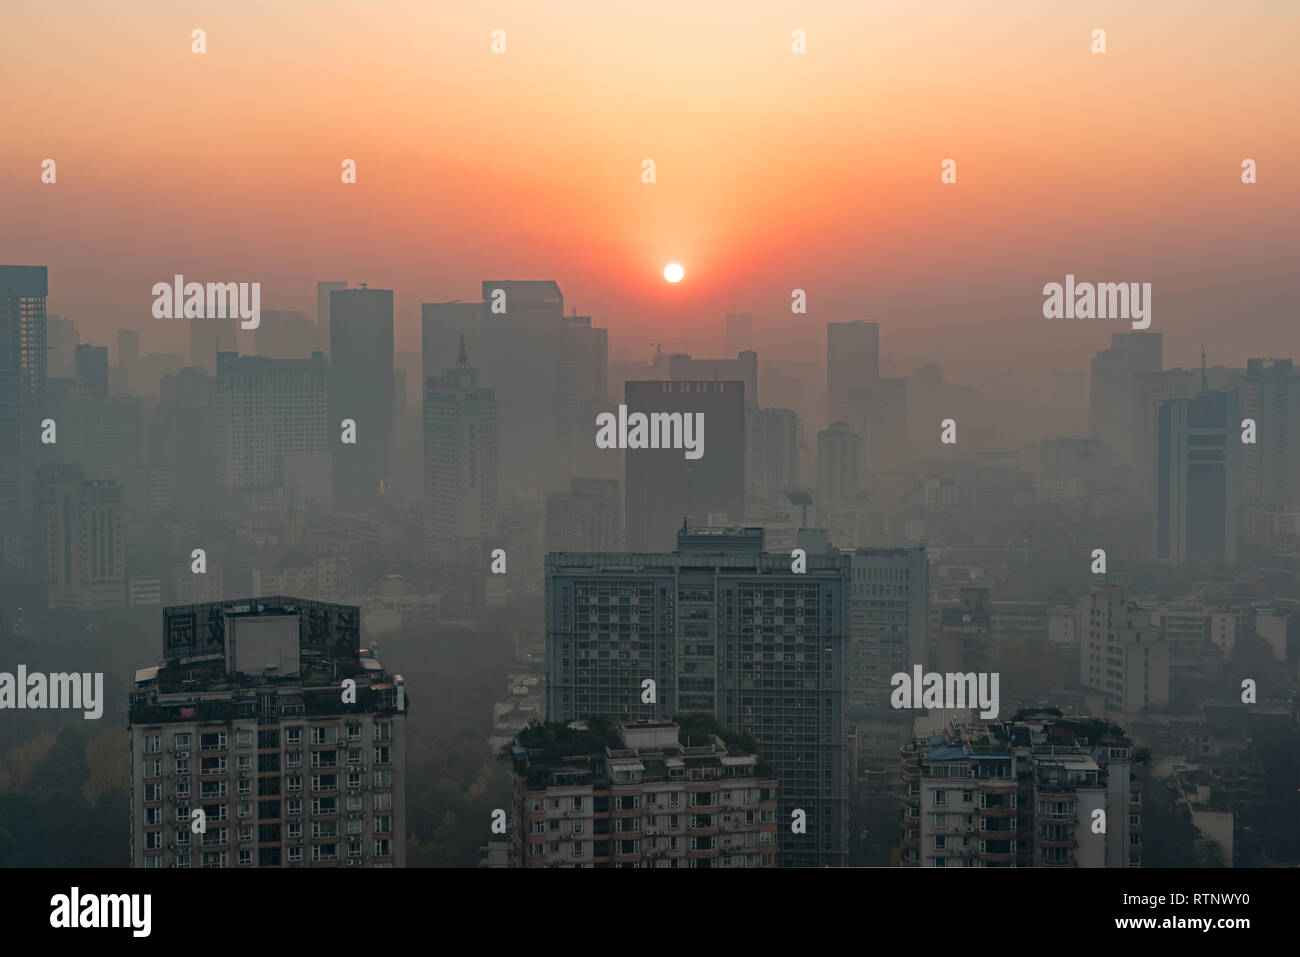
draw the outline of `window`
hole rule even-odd
[[[391,763],[390,752],[390,748],[386,746],[374,748],[374,760],[376,764],[386,764]]]
[[[362,820],[358,818],[352,818],[348,820],[348,825],[347,830],[349,834],[360,834],[362,831]]]
[[[375,817],[375,832],[381,834],[391,833],[392,829],[392,815],[381,815]]]
[[[238,816],[242,818],[245,817],[250,817],[252,814],[252,802],[240,802],[238,805]]]
[[[237,769],[242,772],[247,772],[252,770],[252,755],[244,754],[237,757]]]
[[[327,727],[313,727],[311,730],[311,743],[314,745],[338,743],[338,729],[335,725]]]
[[[302,777],[299,775],[291,775],[286,778],[286,790],[291,791],[302,791]]]
[[[946,836],[942,835],[936,835],[934,838],[934,849],[939,850],[946,850]]]
[[[392,772],[388,770],[375,771],[375,786],[386,788],[391,787],[391,776]]]
[[[318,775],[312,775],[312,791],[331,790],[336,790],[338,777],[337,774],[320,774]]]
[[[938,789],[933,792],[932,802],[934,806],[946,806],[947,800],[946,790],[942,789]]]
[[[289,846],[287,858],[290,863],[300,863],[302,860],[302,849],[300,845]]]
[[[236,732],[237,743],[237,747],[242,748],[248,748],[253,746],[253,730],[241,729]]]
[[[226,746],[226,736],[225,732],[218,732],[214,733],[205,733],[200,735],[200,751],[211,751],[224,750]]]
[[[287,815],[300,815],[302,812],[302,798],[289,798],[286,802]]]
[[[376,723],[374,739],[377,741],[390,741],[392,738],[392,730],[391,723],[386,722]]]
[[[379,839],[375,841],[375,857],[385,857],[391,855],[391,839]]]
[[[252,850],[239,850],[239,866],[252,866]]]
[[[346,729],[346,736],[348,741],[357,741],[361,739],[362,735],[362,729],[360,724],[350,723]]]
[[[312,845],[312,861],[329,861],[338,860],[337,843],[322,844]]]
[[[143,744],[143,753],[149,754],[161,752],[161,736],[156,734],[143,736],[142,740]]]
[[[173,745],[175,750],[189,750],[191,737],[189,733],[176,733],[173,738]]]
[[[286,834],[289,839],[301,839],[302,835],[302,822],[298,822],[288,822]]]
[[[935,825],[936,829],[943,829],[947,827],[947,814],[935,814]]]
[[[580,818],[578,819],[574,819],[573,824],[573,834],[580,834],[584,833],[584,820]]]
[[[374,807],[376,811],[386,811],[391,810],[392,804],[392,793],[382,793],[374,795]]]
[[[144,834],[145,840],[145,850],[158,850],[162,848],[162,831],[149,831]]]
[[[286,743],[289,745],[300,745],[302,737],[302,727],[294,727],[286,729]]]
[[[291,753],[286,756],[286,768],[302,768],[302,758],[301,753]]]

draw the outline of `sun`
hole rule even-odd
[[[666,280],[672,283],[676,283],[682,280],[684,276],[684,270],[682,266],[676,263],[670,263],[664,269],[663,274]]]

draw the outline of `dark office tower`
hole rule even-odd
[[[329,305],[331,348],[329,409],[330,446],[334,457],[335,502],[342,507],[364,507],[389,490],[394,462],[394,413],[393,396],[394,318],[392,290],[362,288],[332,291]],[[355,443],[341,442],[343,420],[355,422]]]
[[[262,310],[260,314],[260,323],[254,333],[254,349],[258,356],[272,358],[307,358],[321,349],[317,346],[317,326],[299,311]]]
[[[675,552],[659,554],[591,553],[550,554],[546,561],[547,715],[556,722],[598,716],[626,722],[696,712],[706,712],[727,727],[752,734],[779,779],[778,867],[831,866],[847,864],[847,815],[845,701],[846,606],[853,559],[844,554],[808,553],[806,572],[793,573],[788,553],[764,554],[761,528],[703,528],[679,531]],[[806,813],[807,833],[794,835],[789,823],[796,808]],[[655,681],[655,702],[644,702],[645,679]]]
[[[74,379],[76,375],[75,358],[76,346],[81,342],[74,320],[49,315],[46,322],[48,355],[47,364],[49,378]]]
[[[79,344],[76,349],[76,377],[89,395],[95,398],[108,398],[108,351],[106,346],[95,346],[87,344]]]
[[[1271,508],[1300,505],[1300,370],[1296,370],[1291,359],[1247,359],[1247,374],[1243,389],[1243,416],[1254,419],[1256,426],[1256,443],[1242,445],[1243,465],[1242,499],[1249,504]]]
[[[568,492],[548,494],[546,503],[545,547],[547,552],[617,552],[623,550],[623,516],[617,481],[611,479],[573,478]]]
[[[161,379],[159,410],[151,443],[151,459],[170,473],[174,504],[181,514],[191,518],[209,513],[213,506],[216,478],[215,378],[199,367],[187,367]]]
[[[123,390],[129,394],[138,394],[139,386],[139,333],[133,330],[119,329],[117,339],[117,350],[118,366],[121,372]]]
[[[683,448],[629,448],[625,451],[626,535],[629,552],[668,552],[683,521],[702,526],[725,515],[728,521],[744,518],[744,383],[739,381],[674,382],[670,381],[630,381],[625,384],[626,415],[660,413],[703,414],[703,456],[689,460]],[[593,421],[591,433],[593,443],[597,431]],[[618,454],[608,448],[604,455]]]
[[[852,431],[846,423],[837,420],[828,429],[818,432],[818,502],[828,506],[852,501],[856,498],[860,487],[861,437]]]
[[[426,381],[423,406],[424,426],[424,532],[442,546],[455,549],[452,554],[466,562],[486,557],[484,546],[498,536],[498,429],[497,406],[493,389],[478,387],[478,371],[471,366],[463,340],[456,362],[439,377]]]
[[[827,422],[852,421],[852,410],[869,404],[874,394],[879,373],[879,323],[860,320],[848,322],[830,322],[827,326]]]
[[[794,411],[789,409],[751,409],[747,409],[746,477],[746,493],[748,497],[765,502],[778,498],[784,491],[799,484],[799,421]]]
[[[1090,434],[1102,440],[1116,460],[1124,464],[1131,464],[1135,440],[1133,413],[1135,375],[1144,372],[1160,372],[1162,368],[1162,333],[1131,332],[1112,334],[1111,347],[1096,354],[1090,365],[1090,385],[1089,426]]]
[[[1153,501],[1158,453],[1156,438],[1159,410],[1167,401],[1190,398],[1196,394],[1199,383],[1199,373],[1181,368],[1154,372],[1137,372],[1132,377],[1132,401],[1130,429],[1132,441],[1131,459],[1134,489],[1139,495],[1142,502],[1148,505]]]
[[[47,465],[38,470],[36,484],[36,542],[39,569],[45,581],[48,607],[92,611],[123,607],[125,603],[125,550],[122,526],[122,488],[113,481],[89,481],[78,465]]]
[[[1236,561],[1240,485],[1241,425],[1239,392],[1203,390],[1193,398],[1168,401],[1160,409],[1157,428],[1158,452],[1156,482],[1156,559],[1174,563],[1202,560]]]
[[[317,292],[316,335],[316,350],[322,351],[328,356],[331,343],[331,306],[330,297],[333,292],[347,289],[347,283],[340,281],[318,281],[316,285]]]
[[[752,330],[752,316],[747,313],[730,313],[725,315],[725,350],[727,354],[736,354],[752,350],[753,345]]]
[[[46,266],[0,266],[0,532],[24,533],[30,528],[31,486],[39,443],[39,425],[44,412],[47,373],[46,302],[48,283]]]

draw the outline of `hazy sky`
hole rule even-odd
[[[882,346],[903,367],[924,359],[1019,369],[1031,381],[1046,364],[1079,366],[1125,322],[1042,319],[1042,286],[1073,272],[1080,280],[1153,282],[1153,330],[1166,332],[1166,364],[1192,364],[1205,344],[1214,362],[1239,363],[1248,355],[1300,355],[1295,286],[1300,238],[1300,6],[1297,2],[852,2],[685,0],[562,2],[132,2],[9,3],[0,7],[0,112],[7,126],[0,158],[0,262],[50,266],[50,311],[77,319],[84,340],[107,342],[119,324],[143,330],[142,351],[181,351],[180,324],[150,317],[151,285],[179,273],[198,281],[261,281],[263,307],[314,310],[314,281],[337,278],[395,289],[399,347],[417,347],[419,302],[476,297],[481,278],[556,278],[571,305],[611,329],[612,347],[647,354],[653,339],[705,354],[720,348],[723,312],[751,311],[763,335],[809,357],[824,354],[823,322],[861,317],[882,322]],[[790,291],[808,290],[808,317],[790,315]],[[670,260],[687,269],[679,287],[661,279]],[[340,183],[342,159],[357,160],[357,185]],[[1258,162],[1258,184],[1241,184],[1242,159]],[[57,160],[57,184],[40,183],[42,159]],[[1090,53],[1092,29],[1106,29],[1108,53]],[[957,184],[939,183],[944,158],[957,160]],[[807,31],[807,54],[791,54],[793,29]],[[191,53],[192,29],[206,30],[207,53]],[[657,183],[641,183],[642,159],[656,160]],[[494,28],[506,30],[506,54],[490,52]]]

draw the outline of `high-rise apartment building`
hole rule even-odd
[[[133,868],[405,866],[405,690],[402,676],[386,674],[374,654],[359,647],[360,611],[357,607],[277,597],[165,608],[162,661],[136,672],[130,703],[131,765],[131,859]],[[339,691],[344,681],[356,682],[353,701]]]
[[[762,529],[710,528],[680,531],[675,552],[663,554],[592,553],[548,555],[546,562],[547,711],[549,719],[565,722],[594,715],[622,722],[696,712],[711,714],[722,726],[752,735],[778,779],[778,866],[841,865],[847,863],[847,806],[845,712],[845,659],[848,641],[847,607],[852,558],[835,554],[808,554],[806,572],[794,573],[789,554],[764,554]],[[807,833],[797,834],[788,826],[796,809],[806,812]],[[647,687],[654,687],[653,701],[644,697]]]
[[[710,868],[772,867],[776,861],[777,783],[760,757],[728,746],[717,734],[682,743],[680,726],[672,722],[645,720],[618,725],[614,744],[587,729],[585,722],[572,723],[562,747],[515,747],[511,864],[517,867],[617,867]]]
[[[660,413],[703,416],[703,456],[688,459],[683,448],[628,448],[625,452],[626,534],[628,549],[634,552],[670,551],[677,530],[684,523],[702,526],[725,515],[727,521],[740,521],[744,514],[744,383],[739,381],[627,381],[625,388],[628,419],[635,413]],[[606,455],[618,454],[612,450],[603,450]]]
[[[494,389],[478,387],[478,370],[471,366],[463,340],[455,365],[444,370],[442,376],[427,380],[424,395],[424,532],[440,543],[478,550],[498,535],[498,448],[499,426]]]
[[[903,786],[902,865],[914,867],[1140,867],[1142,859],[1142,792],[1132,775],[1131,741],[1114,733],[1103,721],[1069,722],[1047,716],[1029,717],[1019,722],[959,723],[955,720],[940,734],[918,738],[902,751]],[[1105,815],[1105,832],[1095,829],[1099,811]]]
[[[139,393],[139,334],[136,330],[119,329],[117,335],[117,364],[120,370],[122,391],[133,395]]]
[[[331,431],[328,415],[328,369],[321,353],[302,359],[279,359],[222,354],[218,357],[215,390],[214,434],[218,483],[229,491],[266,488],[285,485],[294,477],[294,471],[305,471],[313,464],[316,474],[328,468]]]
[[[38,471],[36,485],[37,510],[36,539],[47,592],[48,608],[91,611],[123,607],[126,602],[125,579],[126,570],[122,488],[113,481],[89,481],[77,465],[46,465]]]
[[[1126,588],[1116,585],[1096,586],[1080,606],[1080,685],[1105,693],[1107,709],[1134,714],[1148,707],[1166,705],[1169,700],[1169,643],[1159,624],[1152,621],[1152,612],[1128,600]]]
[[[39,441],[38,425],[44,412],[47,371],[46,306],[48,283],[46,266],[0,266],[0,531],[25,532],[30,525],[31,487]]]
[[[337,503],[347,507],[366,507],[391,490],[394,461],[394,319],[392,290],[363,287],[356,289],[337,290],[330,293],[329,330],[331,338],[330,357],[329,408],[330,445],[334,459],[334,492]],[[354,442],[342,442],[342,421],[349,420],[355,425]]]
[[[154,420],[151,458],[169,471],[174,505],[185,515],[193,515],[211,508],[216,488],[216,421],[215,378],[204,370],[196,367],[187,367],[162,379],[159,385],[160,397],[158,412]]]
[[[1211,391],[1203,389],[1193,398],[1169,401],[1160,407],[1157,425],[1155,557],[1161,562],[1178,563],[1200,560],[1236,562],[1239,517],[1242,450],[1240,400],[1238,391]]]
[[[852,573],[849,607],[849,641],[846,672],[846,694],[849,707],[884,707],[889,705],[892,675],[900,673],[910,674],[915,664],[928,665],[929,573],[925,548],[915,547],[890,549],[859,548],[851,553]]]

